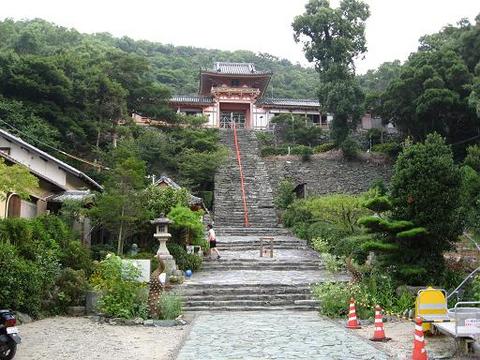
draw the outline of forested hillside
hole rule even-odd
[[[14,22],[8,19],[0,24],[0,50],[13,49],[20,53],[28,53],[42,55],[52,55],[62,51],[74,49],[86,54],[96,54],[107,51],[112,48],[147,59],[151,66],[150,75],[155,82],[168,86],[172,93],[181,94],[195,94],[198,90],[198,77],[200,69],[211,68],[214,61],[245,62],[252,62],[261,70],[268,70],[273,71],[274,75],[268,91],[268,96],[299,98],[316,98],[315,90],[317,77],[314,69],[294,65],[286,59],[280,59],[272,55],[264,53],[256,54],[250,51],[239,50],[234,52],[211,49],[169,45],[147,41],[135,41],[127,37],[117,38],[105,33],[91,35],[81,34],[74,30],[59,27],[39,19],[30,21],[20,21]]]
[[[199,69],[212,67],[214,61],[254,62],[259,69],[272,70],[275,74],[267,92],[269,96],[302,98],[315,96],[316,75],[313,69],[306,69],[266,54],[257,54],[247,51],[230,52],[189,47],[178,47],[145,41],[137,41],[127,38],[116,38],[108,34],[82,34],[75,30],[63,28],[39,19],[28,21],[7,20],[0,22],[0,119],[6,121],[46,144],[57,146],[89,156],[94,148],[101,148],[110,142],[119,119],[127,117],[133,110],[148,116],[170,119],[174,116],[164,104],[171,94],[193,94],[197,92]]]

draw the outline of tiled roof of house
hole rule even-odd
[[[32,152],[57,164],[57,166],[61,168],[67,172],[87,182],[93,187],[98,190],[103,190],[102,186],[96,182],[91,178],[84,173],[62,161],[30,144],[18,137],[0,128],[0,136],[25,148]]]
[[[219,62],[215,62],[214,65],[213,71],[224,74],[246,75],[249,74],[270,74],[270,72],[261,71],[257,71],[253,63],[241,63]]]
[[[94,196],[94,194],[89,190],[68,190],[58,194],[54,194],[47,198],[47,201],[53,202],[57,202],[62,203],[69,200],[76,201],[83,201],[87,199],[95,197]]]
[[[174,95],[170,100],[170,102],[188,103],[203,104],[210,104],[214,103],[213,99],[214,98],[210,96],[192,95]]]
[[[260,105],[281,106],[286,106],[309,107],[315,107],[319,108],[320,104],[318,100],[310,99],[297,99],[277,98],[263,98],[256,102]]]

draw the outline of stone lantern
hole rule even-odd
[[[171,235],[168,231],[168,225],[172,223],[172,221],[165,217],[162,213],[159,218],[149,221],[156,226],[156,231],[153,237],[159,241],[159,247],[157,253],[157,258],[163,261],[165,265],[165,272],[168,276],[176,270],[176,266],[175,261],[167,248],[166,243],[171,237]]]

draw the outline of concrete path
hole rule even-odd
[[[303,359],[307,360],[334,359],[357,359],[364,360],[371,359],[382,360],[388,358],[385,353],[375,348],[373,344],[358,337],[352,332],[326,319],[321,318],[316,312],[271,311],[267,312],[200,313],[195,320],[189,336],[179,354],[176,360],[196,360],[263,359]]]

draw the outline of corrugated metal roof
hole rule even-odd
[[[310,99],[297,99],[277,98],[263,98],[256,102],[260,105],[281,106],[288,106],[311,107],[315,107],[319,108],[320,104],[318,100]]]
[[[170,102],[191,103],[206,104],[210,104],[214,103],[213,98],[214,97],[209,96],[189,95],[174,95],[170,100]]]
[[[271,72],[257,71],[253,63],[242,63],[220,62],[215,62],[214,65],[213,71],[224,74],[236,74],[240,75],[253,74],[268,74]]]

